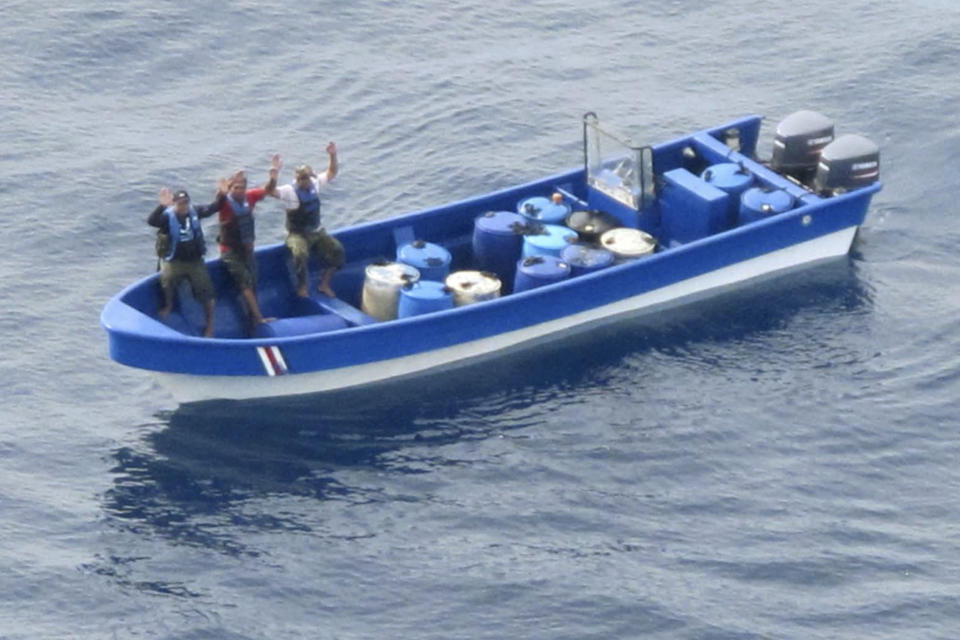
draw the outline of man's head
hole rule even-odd
[[[190,198],[186,190],[179,189],[173,195],[173,208],[176,213],[181,214],[186,214],[189,210]]]
[[[309,187],[311,183],[311,180],[315,175],[312,169],[309,165],[303,164],[297,167],[295,171],[295,175],[298,186],[305,187]]]
[[[235,173],[230,179],[229,186],[229,192],[232,198],[239,201],[245,194],[247,186],[247,179],[244,171],[240,170]]]

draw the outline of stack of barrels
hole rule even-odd
[[[599,211],[573,210],[562,194],[556,193],[549,197],[538,196],[520,200],[515,211],[491,211],[476,218],[473,237],[473,255],[480,268],[496,275],[502,283],[516,293],[591,272],[652,253],[656,247],[655,238],[643,231],[622,226],[616,217]]]
[[[518,202],[516,211],[489,211],[475,218],[472,239],[473,269],[451,271],[451,252],[440,245],[419,240],[398,247],[395,262],[373,263],[366,268],[362,297],[362,311],[379,320],[403,318],[493,299],[505,293],[524,291],[585,274],[651,254],[656,250],[656,239],[644,231],[623,226],[616,217],[599,211],[573,210],[561,193],[527,198]]]

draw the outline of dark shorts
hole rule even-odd
[[[254,255],[245,256],[241,254],[233,251],[229,251],[222,254],[221,259],[231,276],[238,289],[242,291],[255,288],[257,280],[257,266],[256,259]]]
[[[214,288],[205,264],[202,259],[185,261],[177,260],[163,262],[161,270],[160,280],[161,286],[171,301],[174,292],[181,281],[185,279],[189,281],[194,297],[201,302],[206,302],[214,299]]]
[[[286,245],[289,249],[296,263],[304,266],[311,255],[315,255],[322,259],[327,266],[338,268],[345,263],[345,252],[341,243],[335,238],[327,233],[322,229],[304,234],[296,233],[287,234]]]

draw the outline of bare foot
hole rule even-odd
[[[297,295],[302,298],[307,298],[309,294],[307,284],[302,285],[298,286]]]
[[[332,298],[336,297],[335,293],[329,285],[325,285],[321,283],[318,285],[317,290],[319,293],[324,294]]]
[[[275,317],[260,317],[256,318],[251,318],[246,327],[246,330],[248,337],[257,337],[257,333],[260,326],[276,320]]]
[[[157,314],[159,318],[164,319],[168,317],[172,310],[172,306],[165,306],[158,310]]]
[[[211,338],[214,336],[214,332],[213,327],[209,326],[205,328],[204,333],[204,337]]]

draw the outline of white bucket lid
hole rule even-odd
[[[656,246],[656,239],[650,234],[641,230],[625,227],[620,227],[604,232],[600,239],[600,245],[608,250],[619,258],[636,258],[653,252]]]
[[[451,273],[445,280],[445,284],[457,294],[464,294],[475,298],[493,295],[499,292],[501,287],[501,282],[497,276],[488,272],[466,270]]]
[[[402,263],[391,262],[384,264],[371,264],[366,267],[365,272],[366,279],[365,283],[374,286],[379,286],[391,288],[398,288],[407,283],[417,282],[420,277],[419,270],[412,266]]]

